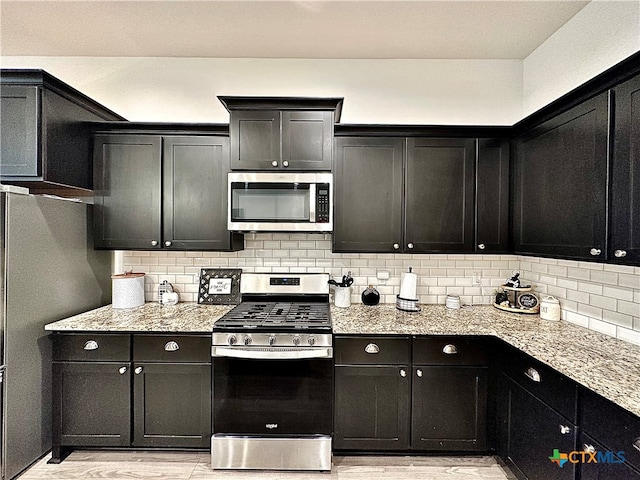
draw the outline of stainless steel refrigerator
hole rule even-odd
[[[91,205],[55,198],[0,192],[0,283],[2,303],[0,313],[0,372],[2,376],[0,403],[2,411],[0,466],[2,478],[8,480],[13,478],[51,449],[51,345],[44,328],[46,324],[111,302],[110,269],[111,257],[109,252],[93,250]]]

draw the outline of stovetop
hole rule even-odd
[[[262,328],[283,330],[290,329],[316,329],[320,330],[331,329],[331,321],[329,304],[324,302],[284,301],[245,301],[235,307],[214,324],[214,329],[250,328],[255,329]]]

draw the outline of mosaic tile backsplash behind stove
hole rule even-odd
[[[349,270],[354,278],[351,301],[359,304],[361,292],[370,284],[376,286],[381,295],[381,303],[394,303],[399,292],[401,274],[411,268],[418,276],[417,293],[421,304],[444,304],[447,295],[460,295],[462,303],[492,304],[495,289],[516,271],[521,271],[520,278],[526,283],[531,283],[537,293],[556,296],[561,302],[563,319],[640,345],[640,267],[631,267],[510,255],[424,254],[348,254],[331,252],[331,234],[272,233],[245,234],[245,249],[238,252],[127,251],[122,253],[123,269],[147,273],[145,287],[147,301],[157,301],[157,283],[168,280],[179,293],[181,301],[195,301],[201,268],[239,268],[247,272],[326,272],[339,281]],[[381,270],[389,273],[389,280],[378,280],[377,275]]]

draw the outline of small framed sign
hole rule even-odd
[[[198,303],[215,305],[226,304],[236,304],[240,303],[241,297],[240,291],[241,269],[201,269],[198,293]]]

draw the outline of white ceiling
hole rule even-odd
[[[0,0],[0,53],[4,56],[93,56],[272,58],[445,59],[523,59],[585,6],[589,1],[567,0],[436,1],[298,0],[282,1],[162,0],[122,1]]]

